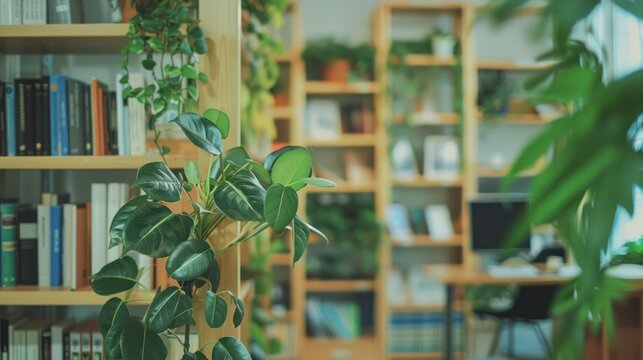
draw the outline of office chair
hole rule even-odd
[[[492,317],[499,321],[499,324],[494,335],[488,356],[496,355],[498,351],[500,337],[502,330],[505,325],[509,326],[509,352],[508,356],[514,357],[514,325],[517,323],[522,323],[530,326],[535,332],[537,337],[547,354],[551,352],[551,347],[539,324],[540,321],[550,318],[549,312],[559,286],[553,285],[545,286],[523,286],[519,287],[515,296],[512,306],[505,310],[496,311],[492,310],[478,310],[474,309],[474,313],[481,317]],[[545,248],[533,259],[532,263],[544,263],[549,256],[559,256],[564,258],[565,252],[563,248]]]

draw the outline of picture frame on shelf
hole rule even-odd
[[[397,180],[411,180],[417,178],[419,174],[416,158],[410,141],[406,139],[400,139],[395,142],[391,151],[391,164],[393,172],[393,177]]]
[[[458,138],[448,135],[430,135],[425,138],[424,145],[424,175],[426,179],[451,180],[456,180],[460,175],[460,148]]]
[[[404,244],[410,244],[413,240],[413,232],[410,223],[409,215],[406,207],[401,204],[389,204],[386,209],[386,218],[388,230],[391,237],[396,242]]]
[[[445,205],[441,204],[427,205],[425,211],[426,221],[429,234],[434,241],[447,241],[453,238],[454,234],[454,229],[449,208]]]
[[[341,111],[339,103],[336,101],[320,99],[315,99],[313,100],[309,100],[306,105],[306,120],[305,127],[307,136],[316,140],[335,140],[339,138],[342,132],[341,115]]]
[[[368,153],[363,151],[351,150],[347,150],[344,154],[344,161],[346,177],[349,182],[355,183],[372,182],[374,179],[374,168],[369,164]]]

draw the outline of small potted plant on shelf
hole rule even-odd
[[[450,57],[454,55],[454,53],[456,42],[455,36],[452,34],[444,31],[440,29],[436,29],[431,36],[431,38],[434,54],[437,57]]]
[[[197,321],[215,329],[227,324],[229,312],[235,327],[240,325],[246,311],[244,303],[235,293],[219,288],[220,279],[229,276],[220,270],[217,258],[228,249],[269,229],[280,233],[290,229],[294,263],[303,255],[311,231],[325,238],[323,234],[296,215],[299,203],[297,192],[307,186],[333,187],[332,182],[312,176],[312,160],[308,148],[288,146],[270,154],[262,164],[253,161],[242,146],[225,150],[222,143],[230,133],[230,119],[223,111],[208,108],[202,115],[185,110],[194,107],[198,98],[197,81],[208,83],[207,75],[196,71],[197,54],[206,54],[207,48],[204,33],[195,19],[191,2],[182,1],[134,3],[138,14],[131,19],[123,69],[128,71],[130,54],[143,55],[142,66],[154,74],[154,83],[142,88],[134,88],[129,85],[127,73],[120,82],[127,85],[124,95],[144,103],[154,127],[154,119],[164,114],[170,101],[178,102],[180,114],[172,120],[184,133],[191,144],[208,154],[209,161],[204,169],[193,161],[188,161],[181,173],[172,172],[164,156],[172,150],[157,144],[162,160],[146,164],[138,170],[134,184],[144,194],[128,201],[115,215],[109,229],[110,247],[121,247],[122,253],[118,259],[107,264],[91,277],[91,288],[99,295],[112,296],[101,309],[98,322],[103,336],[105,353],[109,359],[166,360],[167,349],[163,338],[175,337],[184,349],[181,359],[207,359],[202,349],[213,344],[212,359],[248,360],[251,356],[238,338],[226,336],[208,341],[195,352],[190,345],[190,329]],[[179,284],[133,295],[133,289],[143,288],[139,281],[140,275],[150,269],[141,269],[129,254],[140,254],[154,258],[167,258],[166,269],[168,276]],[[234,238],[211,241],[215,231],[222,232],[231,223],[240,223],[242,229]],[[173,213],[166,204],[180,201],[188,202],[193,209],[188,213]],[[134,304],[148,304],[145,313],[130,312],[129,305]],[[197,319],[194,305],[200,302],[203,314]],[[176,333],[175,328],[183,328],[182,336]]]
[[[302,54],[302,58],[306,64],[307,77],[310,79],[321,79],[325,81],[336,82],[347,82],[352,78],[362,78],[366,76],[372,76],[374,64],[374,51],[372,46],[364,44],[353,47],[329,37],[313,40],[308,42]]]

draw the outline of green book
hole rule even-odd
[[[0,285],[4,287],[12,286],[16,286],[16,250],[17,246],[16,237],[16,203],[1,203],[0,208],[1,224],[0,231],[1,253],[1,281]]]

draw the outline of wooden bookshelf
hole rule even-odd
[[[440,57],[432,55],[410,54],[406,55],[403,61],[406,66],[417,67],[446,67],[455,66],[457,63],[457,59],[454,57]],[[401,62],[399,59],[393,59],[392,62],[394,64]]]
[[[292,266],[292,258],[291,254],[287,253],[278,253],[276,254],[272,254],[271,257],[271,264],[279,266]]]
[[[299,58],[299,54],[295,51],[294,50],[290,50],[281,54],[278,54],[273,57],[274,60],[279,63],[289,63],[294,61],[298,59]]]
[[[89,54],[118,53],[127,42],[125,35],[128,30],[128,24],[50,24],[46,25],[0,25],[0,52],[7,54]]]
[[[477,166],[475,171],[478,177],[501,178],[505,176],[509,173],[510,169],[509,167],[502,167],[498,168],[486,166]],[[543,170],[544,166],[536,166],[536,167],[524,171],[517,175],[520,177],[530,177],[537,176]]]
[[[290,120],[293,116],[294,113],[293,108],[288,106],[289,107],[277,107],[273,109],[273,116],[277,119],[285,119]]]
[[[427,312],[442,312],[445,308],[444,304],[425,304],[407,303],[405,304],[391,304],[390,307],[392,312],[399,313],[404,313]],[[454,304],[454,311],[461,311],[462,307],[461,303]]]
[[[343,134],[336,139],[325,140],[321,140],[315,139],[310,138],[305,141],[306,146],[311,147],[339,147],[343,148],[354,147],[370,147],[374,146],[376,142],[376,138],[374,134]]]
[[[351,340],[329,339],[306,337],[301,346],[305,348],[305,357],[300,358],[303,360],[319,360],[340,359],[365,360],[378,359],[377,347],[379,340],[375,337],[367,336]]]
[[[455,234],[451,239],[443,240],[434,240],[431,236],[427,235],[415,235],[411,242],[405,242],[392,239],[393,246],[398,247],[461,247],[463,244],[463,236],[460,234]]]
[[[389,353],[389,359],[394,360],[440,360],[444,358],[444,354],[441,352],[402,352],[398,353]],[[454,354],[456,359],[464,359],[464,353],[458,352]]]
[[[537,71],[545,69],[555,64],[555,62],[525,62],[502,60],[479,60],[477,63],[477,68],[480,70],[489,70],[512,71]]]
[[[346,83],[339,83],[319,81],[308,81],[305,86],[305,90],[309,94],[344,95],[342,94],[373,94],[381,90],[378,83],[365,81]]]
[[[507,114],[491,114],[483,115],[479,120],[480,124],[484,124],[503,123],[517,125],[541,125],[550,123],[554,119],[547,117],[543,117],[537,114],[517,114],[509,113]]]
[[[101,306],[112,296],[101,296],[96,294],[89,288],[85,288],[73,291],[66,288],[43,288],[35,286],[21,286],[0,288],[0,306]],[[129,298],[133,299],[152,299],[153,294],[142,291],[134,291]]]
[[[368,182],[356,183],[346,181],[342,182],[336,182],[337,187],[333,188],[327,188],[307,187],[306,190],[309,193],[370,193],[376,191],[377,187],[375,182]]]
[[[430,179],[420,176],[413,179],[397,179],[393,181],[393,185],[397,187],[420,188],[430,188],[453,187],[461,187],[463,183],[462,178],[448,179]]]
[[[306,290],[309,292],[352,292],[373,291],[375,288],[375,280],[306,280]]]
[[[161,156],[15,156],[13,157],[0,157],[0,169],[11,170],[40,170],[44,169],[49,170],[107,170],[130,169],[137,169],[149,162],[162,161]],[[196,160],[197,156],[171,155],[165,155],[170,168],[183,168],[185,163],[190,160]]]

